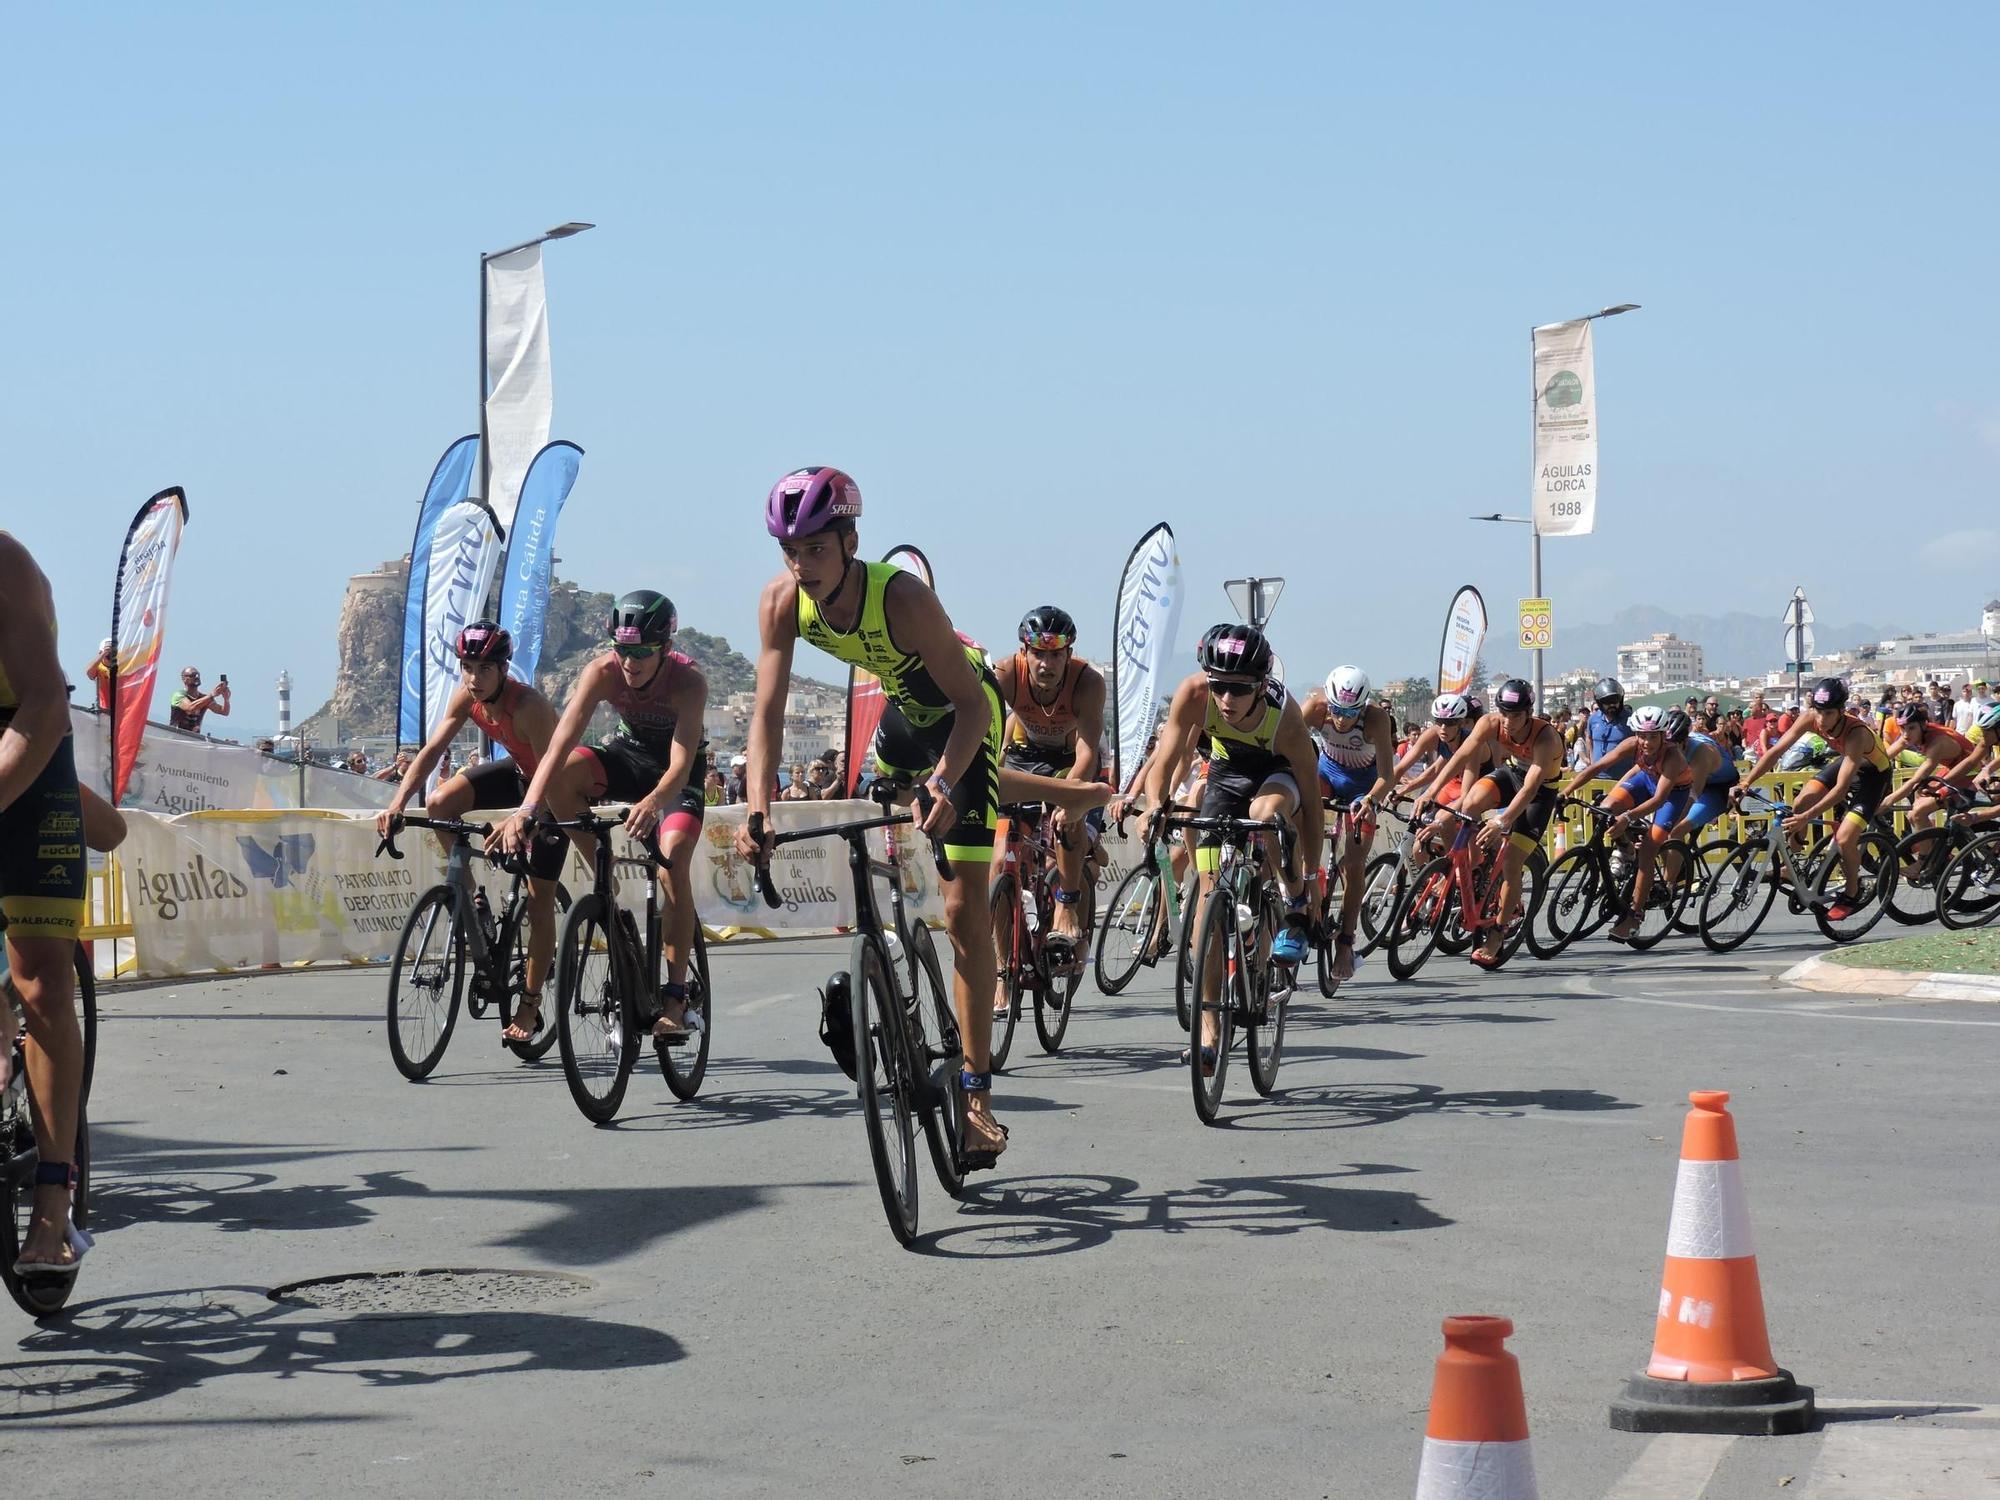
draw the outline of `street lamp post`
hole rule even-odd
[[[556,226],[534,238],[496,251],[482,253],[480,258],[478,403],[480,444],[479,449],[480,482],[478,496],[490,504],[490,446],[486,415],[488,322],[487,317],[487,272],[490,261],[551,241],[571,237],[595,227],[591,222],[570,221]]]

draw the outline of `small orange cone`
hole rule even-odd
[[[1431,1404],[1415,1500],[1539,1500],[1517,1358],[1504,1349],[1504,1340],[1514,1332],[1510,1319],[1483,1315],[1445,1317],[1442,1324],[1446,1347],[1436,1363]]]
[[[1692,1109],[1686,1121],[1657,1314],[1654,1353],[1644,1373],[1628,1380],[1624,1395],[1612,1404],[1609,1423],[1615,1430],[1769,1435],[1803,1432],[1814,1418],[1813,1394],[1777,1365],[1770,1346],[1735,1132],[1726,1091],[1696,1091],[1689,1096]]]

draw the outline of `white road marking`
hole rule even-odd
[[[730,1007],[727,1013],[735,1016],[748,1015],[771,1007],[781,1003],[803,998],[798,992],[791,992],[765,996]]]
[[[1843,1423],[1828,1428],[1801,1495],[1808,1500],[1989,1500],[2000,1491],[2000,1434],[1977,1430]]]
[[[1773,1000],[1771,1004],[1739,1006],[1610,993],[1588,976],[1572,976],[1564,985],[1571,993],[1623,1003],[1707,1011],[1768,1016],[1786,1014],[1864,1022],[1984,1027],[2000,1026],[2000,1021],[1913,1016],[1858,1015],[1844,1009],[1825,1008],[1824,1001]],[[1859,1001],[1863,1004],[1894,1004],[1893,999],[1878,1001]]]
[[[1603,1500],[1698,1500],[1736,1437],[1686,1434],[1662,1434],[1649,1442],[1638,1458],[1608,1493]]]

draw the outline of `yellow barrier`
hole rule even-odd
[[[1587,814],[1565,803],[1544,834],[1543,845],[1550,857],[1589,839],[1591,830]],[[1811,770],[1768,773],[1753,786],[1777,802],[1794,803],[1802,786],[1816,774]],[[1768,813],[1733,811],[1710,826],[1739,841],[1768,824]],[[1596,801],[1618,784],[1614,778],[1598,778],[1587,784],[1564,788],[1567,795],[1586,801]],[[1898,806],[1891,821],[1899,837],[1908,832],[1907,802]],[[1896,790],[1907,782],[1907,775],[1898,775]]]

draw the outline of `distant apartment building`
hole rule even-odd
[[[1933,678],[1950,685],[1993,676],[2000,665],[2000,598],[1985,603],[1978,630],[1930,633],[1899,637],[1860,648],[1854,653],[1857,663],[1869,676],[1891,684],[1921,683]]]
[[[1637,696],[1672,688],[1700,683],[1705,677],[1703,651],[1699,644],[1682,640],[1675,633],[1653,633],[1648,640],[1622,645],[1618,648],[1617,677],[1629,696]]]

